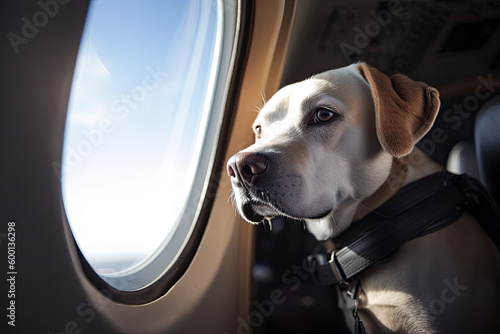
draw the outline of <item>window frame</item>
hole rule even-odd
[[[235,1],[218,0],[218,4],[223,12],[222,34],[219,66],[215,82],[211,108],[221,112],[210,115],[207,127],[204,148],[208,144],[212,146],[208,153],[203,153],[200,161],[204,160],[207,170],[198,169],[188,202],[193,202],[192,193],[198,191],[197,208],[192,225],[192,231],[185,240],[183,247],[161,275],[150,284],[138,290],[132,291],[121,290],[112,286],[96,273],[79,248],[73,233],[69,232],[84,274],[96,288],[113,301],[130,305],[138,305],[151,302],[162,296],[171,289],[186,271],[193,259],[200,244],[210,215],[219,181],[222,176],[220,172],[225,162],[224,154],[226,149],[228,135],[233,121],[232,116],[238,100],[238,91],[241,84],[242,77],[241,73],[246,64],[251,36],[254,6],[253,1],[233,0]],[[62,204],[63,217],[66,226],[70,226]],[[153,261],[158,260],[164,248]],[[147,266],[140,270],[148,270]]]

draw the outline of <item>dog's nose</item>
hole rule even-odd
[[[258,182],[259,176],[266,172],[269,163],[268,158],[264,155],[256,153],[250,153],[247,152],[243,153],[238,153],[232,156],[229,160],[227,164],[227,172],[230,177],[234,177],[238,180],[243,182],[248,185],[254,185]]]

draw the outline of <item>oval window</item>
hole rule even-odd
[[[111,1],[91,1],[77,60],[69,103],[61,169],[63,201],[68,221],[78,246],[92,268],[107,284],[124,291],[135,291],[150,285],[167,270],[187,242],[195,222],[213,144],[207,141],[214,119],[212,104],[219,69],[222,40],[222,14],[217,0],[168,1],[154,0],[115,0]]]

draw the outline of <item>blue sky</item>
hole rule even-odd
[[[80,248],[91,264],[102,270],[115,270],[111,267],[114,260],[140,262],[159,247],[175,224],[192,182],[204,134],[207,112],[205,94],[213,65],[213,55],[216,41],[217,13],[216,1],[204,0],[181,1],[143,0],[103,0],[91,2],[77,61],[68,111],[64,148],[62,181],[65,209]]]

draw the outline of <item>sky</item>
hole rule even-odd
[[[68,110],[62,165],[62,185],[64,206],[77,243],[89,262],[99,274],[114,273],[143,261],[160,247],[176,224],[192,184],[205,131],[208,109],[204,108],[210,73],[213,68],[217,21],[216,1],[198,0],[185,1],[151,0],[99,0],[91,2],[77,60]]]

